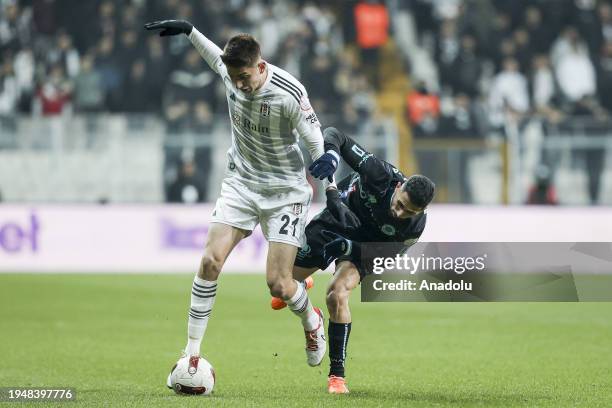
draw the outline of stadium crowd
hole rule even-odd
[[[472,137],[498,131],[506,133],[508,123],[521,127],[536,118],[542,122],[545,134],[581,133],[593,138],[610,130],[609,116],[612,111],[612,7],[608,1],[584,0],[517,0],[509,1],[449,0],[398,2],[397,20],[409,13],[415,26],[415,49],[424,48],[427,53],[414,52],[406,56],[413,68],[412,77],[416,86],[407,98],[407,114],[417,137],[442,136]],[[592,203],[597,203],[605,153],[603,149],[589,149],[581,152],[587,168],[589,197]],[[542,166],[553,166],[555,158],[544,153],[537,171],[542,174]],[[433,68],[425,71],[438,73],[432,76],[428,72],[419,76],[418,67],[422,65]],[[556,200],[540,200],[551,205]]]
[[[335,115],[334,124],[350,133],[375,112],[375,93],[381,87],[373,73],[379,68],[378,50],[388,35],[394,39],[406,63],[406,73],[412,80],[412,89],[406,96],[406,115],[416,137],[445,136],[477,138],[497,129],[503,130],[509,119],[520,126],[535,115],[557,130],[575,125],[577,117],[586,117],[589,128],[607,127],[612,105],[612,7],[607,1],[585,0],[332,0],[128,0],[0,0],[0,118],[19,114],[56,115],[68,112],[104,112],[157,113],[166,119],[169,135],[190,132],[205,134],[212,128],[214,113],[226,114],[222,86],[185,38],[161,39],[142,30],[143,22],[166,18],[187,19],[220,46],[235,32],[251,32],[261,41],[263,57],[297,76],[308,89],[313,106],[324,119],[326,114]],[[587,151],[590,199],[596,203],[603,163],[603,149]],[[204,163],[208,153],[205,148],[196,162]]]
[[[262,45],[262,52],[266,59],[285,68],[307,83],[312,101],[321,112],[338,113],[345,109],[357,109],[361,115],[372,106],[367,102],[356,101],[348,107],[337,100],[349,102],[355,93],[353,81],[367,89],[367,83],[353,80],[360,77],[355,60],[343,57],[344,45],[343,31],[329,2],[271,1],[217,0],[195,1],[182,0],[134,1],[99,0],[86,2],[65,0],[34,0],[28,1],[2,0],[0,18],[0,53],[2,57],[0,114],[39,112],[45,115],[59,114],[69,107],[76,112],[162,112],[172,128],[192,126],[205,129],[209,124],[212,112],[224,112],[223,96],[218,91],[220,85],[190,44],[183,37],[166,41],[142,29],[144,22],[166,17],[190,20],[220,46],[236,31],[254,33]]]

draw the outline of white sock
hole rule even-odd
[[[200,355],[200,347],[215,300],[217,285],[217,281],[208,281],[200,278],[196,275],[193,282],[191,296],[191,306],[189,311],[188,326],[188,341],[185,351],[188,356],[196,355]]]
[[[319,315],[315,312],[306,292],[305,283],[295,281],[297,285],[296,293],[288,300],[286,302],[290,310],[295,314],[301,318],[305,330],[310,331],[315,329],[319,326],[320,320]]]

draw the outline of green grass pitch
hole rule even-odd
[[[443,406],[608,407],[612,405],[612,303],[409,303],[361,304],[357,290],[352,297],[353,326],[346,369],[351,395],[335,396],[326,395],[327,356],[319,369],[306,366],[300,322],[287,310],[272,312],[263,275],[225,275],[220,278],[217,300],[203,345],[204,354],[217,371],[217,383],[212,397],[179,397],[163,386],[168,372],[184,345],[191,275],[0,275],[0,386],[69,386],[77,388],[77,403],[73,405],[36,403],[31,406],[131,406],[145,407],[262,406],[266,407],[365,406]],[[330,275],[318,275],[311,296],[315,304],[323,306],[324,290]]]

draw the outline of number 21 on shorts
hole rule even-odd
[[[292,230],[291,235],[295,237],[296,229],[296,227],[299,221],[299,217],[296,217],[292,222],[290,216],[285,214],[286,215],[282,215],[281,220],[283,223],[279,231],[279,233],[285,235],[289,235],[289,230],[291,229]]]

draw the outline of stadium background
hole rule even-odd
[[[5,202],[148,203],[215,200],[225,164],[221,158],[228,145],[228,122],[223,87],[185,38],[162,39],[141,29],[144,22],[167,16],[188,19],[221,46],[231,34],[242,31],[253,33],[261,40],[264,58],[295,74],[305,85],[324,126],[336,125],[409,173],[417,170],[437,180],[437,203],[522,204],[528,201],[577,205],[608,205],[612,203],[612,175],[609,157],[612,74],[612,12],[609,3],[586,0],[496,1],[387,1],[380,5],[350,1],[77,1],[3,1],[0,17],[0,136],[0,191]],[[181,189],[187,182],[195,187],[190,194]]]
[[[72,385],[81,390],[84,403],[93,407],[113,400],[147,407],[175,402],[160,385],[183,340],[190,275],[162,276],[153,273],[195,272],[225,165],[225,152],[231,140],[223,86],[184,38],[160,38],[142,29],[144,22],[164,18],[186,18],[220,46],[235,32],[251,32],[261,41],[264,58],[294,74],[305,85],[322,124],[340,127],[373,152],[407,171],[425,173],[438,184],[424,241],[611,241],[612,205],[612,8],[608,2],[589,0],[394,0],[380,1],[204,0],[90,0],[0,0],[0,273],[0,343],[3,354],[0,385]],[[473,405],[605,406],[611,398],[610,304],[361,305],[354,294],[355,327],[348,371],[356,404]],[[312,375],[301,366],[301,336],[288,314],[279,317],[267,309],[267,291],[262,276],[222,276],[223,286],[207,338],[210,359],[221,371],[216,404],[286,406],[329,402],[321,392],[326,369]],[[259,230],[229,259],[229,272],[263,272],[266,247]],[[327,275],[320,275],[312,295],[316,304],[323,304]],[[258,370],[262,367],[283,377],[273,389]],[[312,182],[318,202],[311,215],[323,204],[317,182]],[[372,343],[378,344],[380,353],[369,353]],[[246,290],[254,293],[240,306]],[[291,333],[281,339],[271,333]]]
[[[612,8],[608,2],[543,0],[539,1],[238,1],[3,1],[0,13],[0,195],[2,202],[0,269],[7,271],[193,271],[226,166],[225,154],[230,142],[228,116],[223,88],[185,37],[161,38],[143,29],[144,22],[166,17],[189,19],[219,45],[237,31],[253,32],[261,41],[264,58],[294,74],[304,83],[323,125],[342,128],[370,150],[408,173],[421,172],[436,181],[437,191],[424,241],[584,240],[609,241],[608,207],[612,202],[611,118],[612,106]],[[265,246],[258,228],[255,238],[240,245],[246,256],[235,256],[227,269],[239,272],[263,271]],[[323,198],[317,182],[311,182],[319,206]],[[111,258],[97,250],[102,246],[116,254]]]

